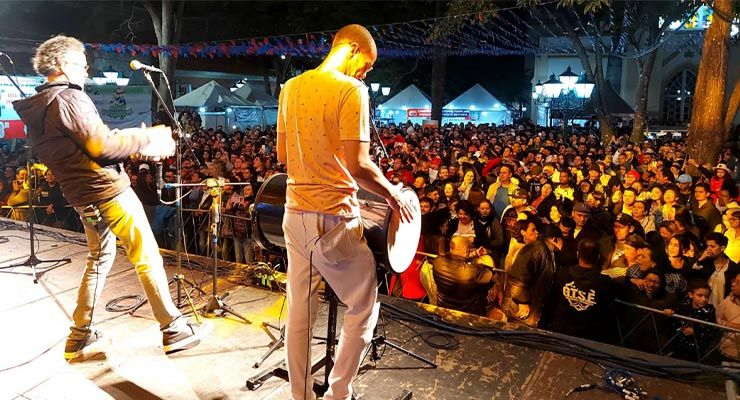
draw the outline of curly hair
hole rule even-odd
[[[38,47],[35,55],[32,59],[34,70],[39,74],[47,76],[57,73],[61,65],[65,58],[66,54],[73,51],[85,51],[84,44],[76,38],[58,35],[47,40]]]

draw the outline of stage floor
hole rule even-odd
[[[128,295],[144,295],[136,275],[121,248],[95,312],[96,326],[105,333],[105,338],[91,347],[80,361],[68,363],[63,359],[63,348],[86,255],[83,235],[44,227],[38,234],[38,255],[40,259],[71,258],[73,262],[54,268],[42,263],[37,269],[43,273],[35,285],[26,266],[0,272],[0,399],[286,399],[290,398],[287,382],[272,377],[254,392],[246,388],[246,380],[260,371],[251,367],[269,347],[270,339],[260,326],[263,321],[280,325],[284,320],[284,296],[277,292],[245,284],[245,268],[227,267],[219,278],[219,295],[228,291],[227,303],[253,322],[249,325],[232,318],[203,318],[210,331],[198,347],[168,356],[163,354],[158,326],[146,304],[133,315],[106,311],[105,306],[112,299]],[[356,397],[365,400],[396,398],[404,389],[412,390],[414,399],[562,399],[573,386],[599,381],[588,372],[599,372],[599,367],[576,358],[481,338],[456,336],[461,346],[454,350],[437,350],[420,339],[416,332],[429,332],[431,328],[394,321],[385,321],[386,336],[436,363],[439,367],[434,369],[393,349],[386,348],[381,359],[374,365],[367,360],[355,384]],[[638,381],[653,399],[724,399],[724,385],[705,386],[685,384],[640,376]],[[0,267],[24,261],[30,252],[26,225],[0,219]],[[198,268],[184,270],[185,277],[196,282],[210,295],[211,275]],[[597,390],[570,395],[569,399],[618,399],[622,397]],[[322,301],[316,335],[324,335],[327,305]],[[285,354],[281,348],[264,363],[265,368],[280,362]],[[170,256],[164,260],[169,277],[175,272],[175,263]],[[314,360],[321,357],[325,347],[318,340],[314,347]],[[209,297],[195,293],[196,307],[203,306]],[[416,304],[393,300],[414,309]],[[208,265],[207,259],[190,260]]]

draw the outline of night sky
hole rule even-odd
[[[326,1],[318,2],[262,1],[211,2],[187,1],[185,8],[185,21],[181,42],[212,41],[333,30],[349,23],[370,25],[405,21],[435,17],[436,1]],[[138,44],[157,43],[147,11],[135,1],[1,1],[0,6],[0,51],[7,52],[15,58],[21,73],[32,73],[28,61],[36,44],[54,34],[64,33],[88,42],[108,43],[131,42]],[[531,70],[525,70],[524,56],[488,57],[449,58],[447,70],[446,100],[450,100],[479,82],[501,100],[506,102],[529,91]],[[379,59],[375,69],[368,77],[367,82],[393,80],[395,92],[413,82],[429,94],[431,90],[431,65],[429,61],[408,59],[397,60]],[[255,73],[269,60],[252,57],[235,60],[220,60],[209,62],[196,60],[178,63],[180,69],[212,70],[232,72]],[[302,67],[309,68],[317,64],[319,60],[296,60]]]

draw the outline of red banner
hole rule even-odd
[[[23,139],[26,137],[25,130],[25,126],[21,120],[0,120],[0,139]]]

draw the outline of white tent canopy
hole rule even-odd
[[[451,120],[467,120],[477,123],[490,123],[501,124],[511,122],[511,114],[505,105],[479,84],[476,84],[443,107],[445,123]]]
[[[261,88],[256,88],[247,82],[240,88],[236,89],[233,93],[250,103],[256,105],[266,107],[278,107],[278,100]]]
[[[174,105],[178,107],[204,107],[208,110],[215,108],[236,107],[245,107],[254,106],[238,96],[234,94],[213,80],[200,87],[174,100]]]
[[[425,119],[429,119],[431,114],[431,101],[429,97],[415,85],[413,83],[385,102],[378,106],[378,114],[379,118],[397,123],[404,123],[410,120],[416,123],[420,123]]]

